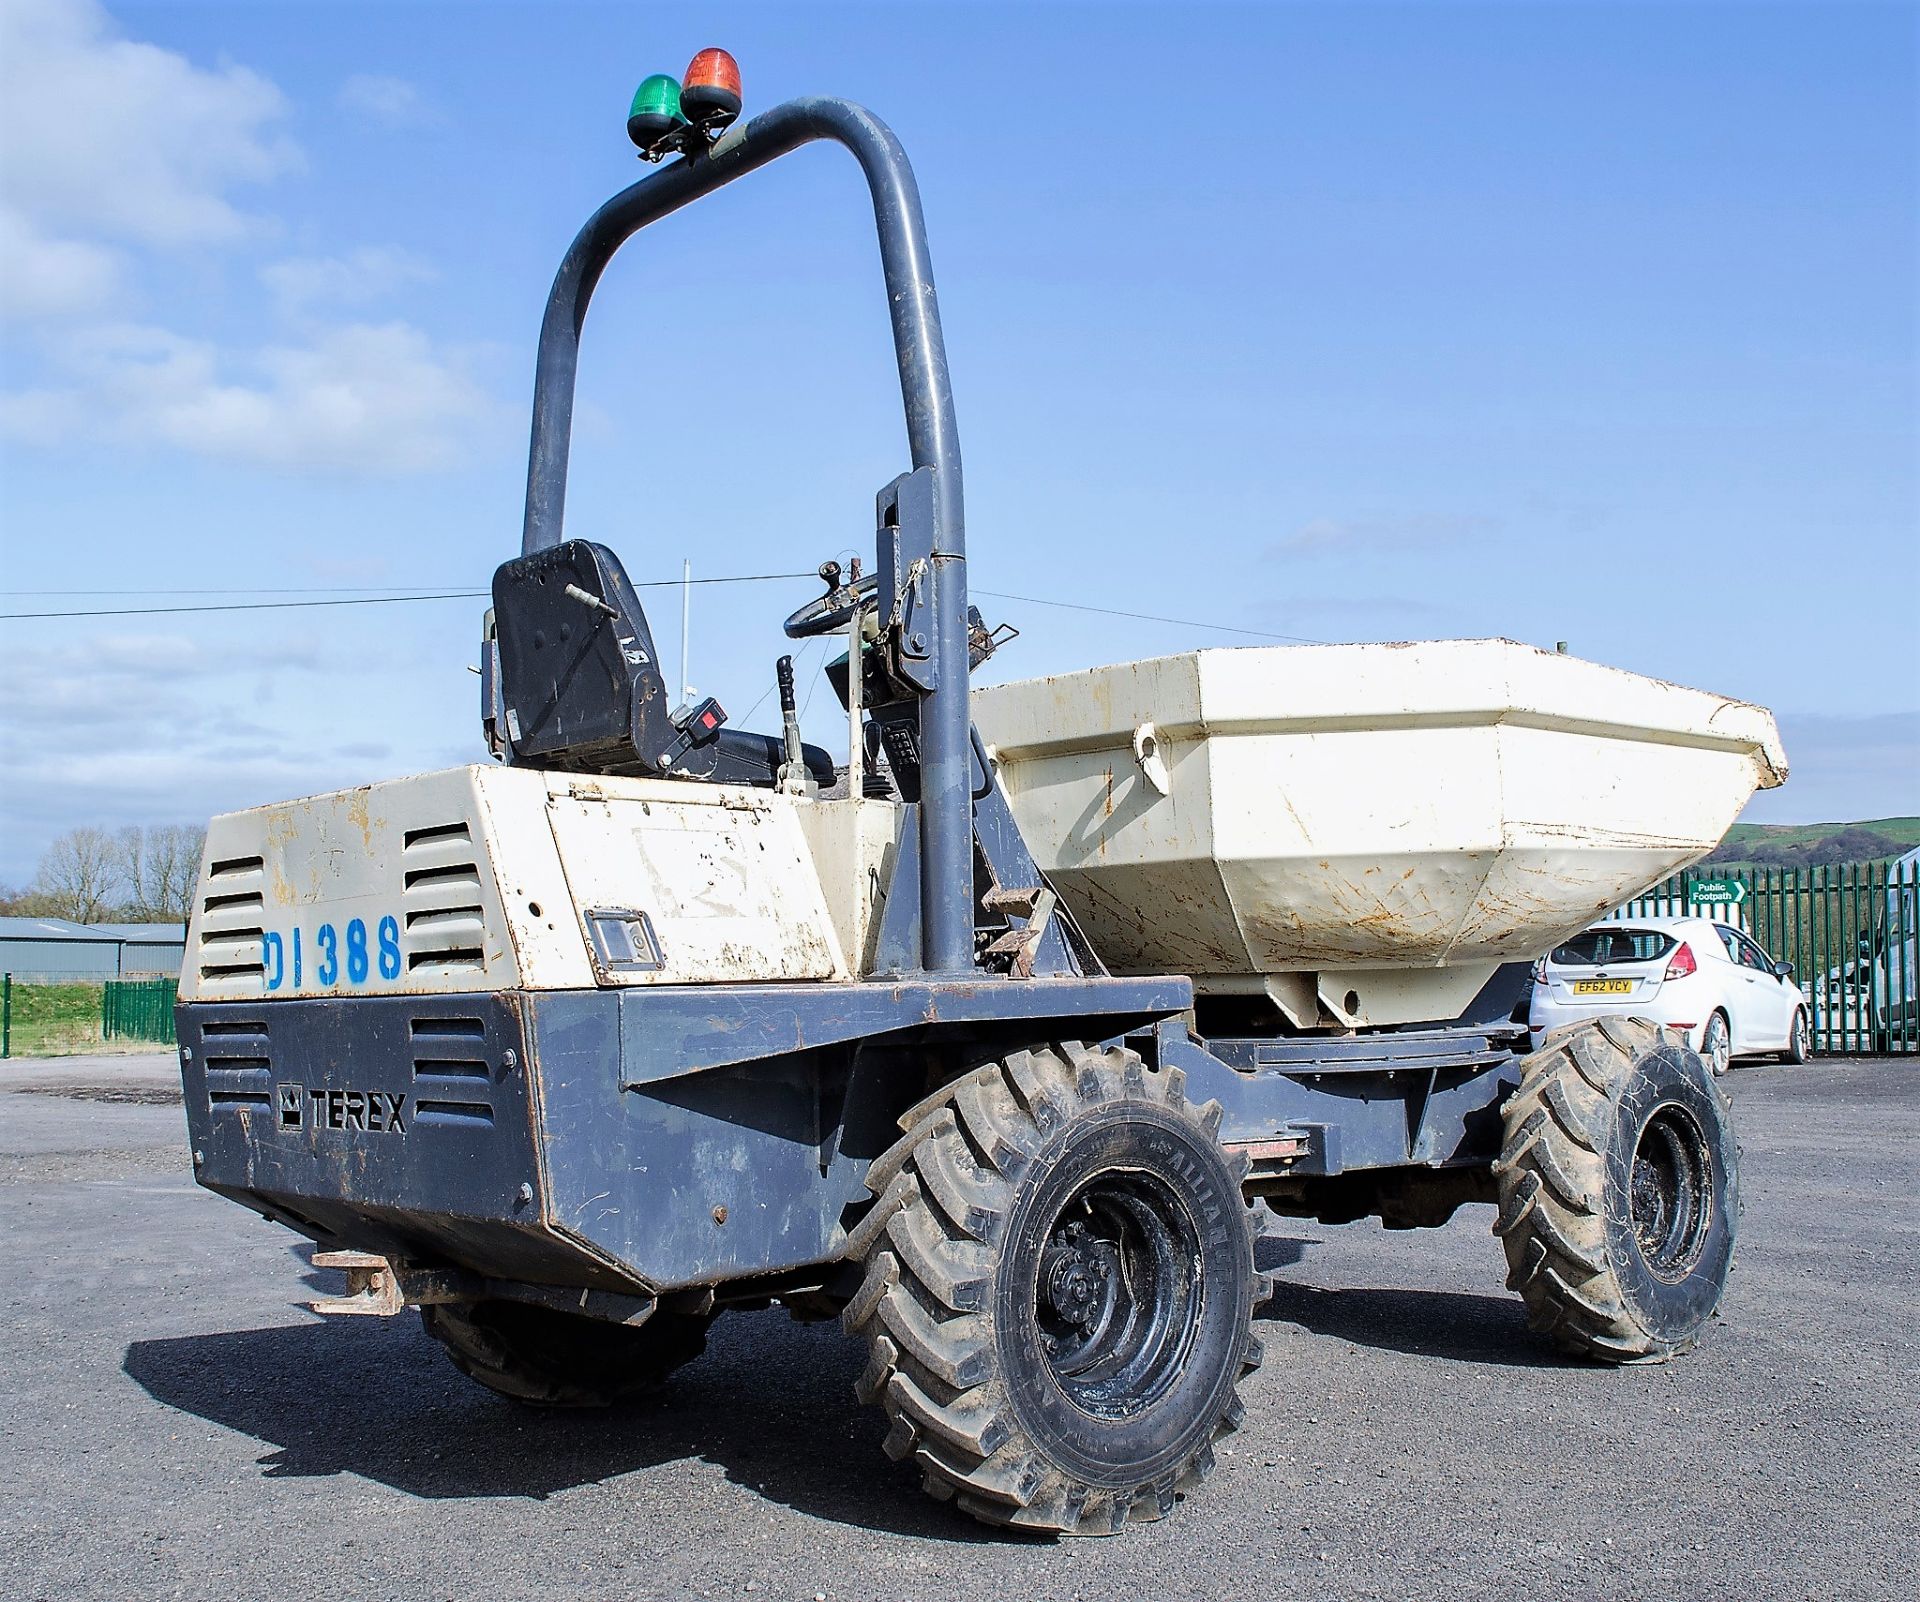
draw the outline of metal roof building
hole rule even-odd
[[[52,978],[101,979],[133,975],[178,976],[184,953],[185,925],[177,923],[83,925],[59,918],[0,916],[0,970],[20,979]]]

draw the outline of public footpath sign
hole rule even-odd
[[[1738,906],[1747,899],[1747,885],[1741,880],[1723,878],[1691,881],[1688,888],[1688,898],[1691,904],[1698,907],[1721,907]]]

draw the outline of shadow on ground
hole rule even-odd
[[[864,1352],[830,1325],[798,1327],[778,1313],[732,1314],[716,1323],[708,1355],[674,1377],[656,1398],[607,1412],[544,1411],[507,1402],[458,1375],[414,1318],[313,1320],[259,1329],[136,1341],[124,1352],[124,1372],[161,1403],[268,1444],[258,1463],[269,1478],[353,1473],[421,1498],[544,1498],[569,1489],[684,1460],[712,1462],[737,1484],[808,1515],[859,1527],[960,1543],[1031,1538],[992,1531],[924,1497],[911,1471],[888,1462],[881,1449],[883,1419],[851,1394]],[[1325,1290],[1279,1280],[1256,1318],[1290,1322],[1318,1335],[1425,1356],[1501,1365],[1552,1366],[1559,1361],[1527,1331],[1518,1299],[1443,1292],[1384,1289]],[[1269,1236],[1256,1247],[1263,1271],[1297,1266],[1315,1241]],[[314,1289],[332,1290],[334,1276],[308,1272]]]
[[[606,1412],[578,1413],[521,1408],[458,1375],[410,1314],[393,1320],[343,1319],[135,1342],[125,1350],[124,1371],[157,1401],[271,1445],[258,1462],[270,1478],[357,1474],[417,1497],[544,1498],[560,1491],[681,1460],[715,1463],[733,1482],[809,1515],[850,1525],[961,1543],[1032,1537],[999,1534],[924,1496],[915,1475],[884,1457],[880,1413],[859,1405],[851,1392],[865,1353],[831,1326],[796,1327],[782,1314],[743,1314],[718,1322],[708,1355],[679,1374],[654,1399]]]
[[[1518,1297],[1389,1288],[1325,1289],[1275,1279],[1270,1299],[1256,1310],[1256,1319],[1291,1322],[1313,1333],[1369,1347],[1425,1357],[1520,1368],[1587,1367],[1557,1354],[1526,1326],[1524,1307]]]

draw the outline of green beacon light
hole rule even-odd
[[[629,137],[641,154],[651,160],[664,153],[661,147],[688,125],[682,111],[679,82],[670,75],[654,74],[643,80],[633,98],[627,123]]]

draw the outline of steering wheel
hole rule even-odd
[[[788,637],[798,639],[843,632],[857,612],[872,603],[878,592],[879,574],[864,575],[850,585],[839,585],[797,609],[785,620],[784,631]]]

